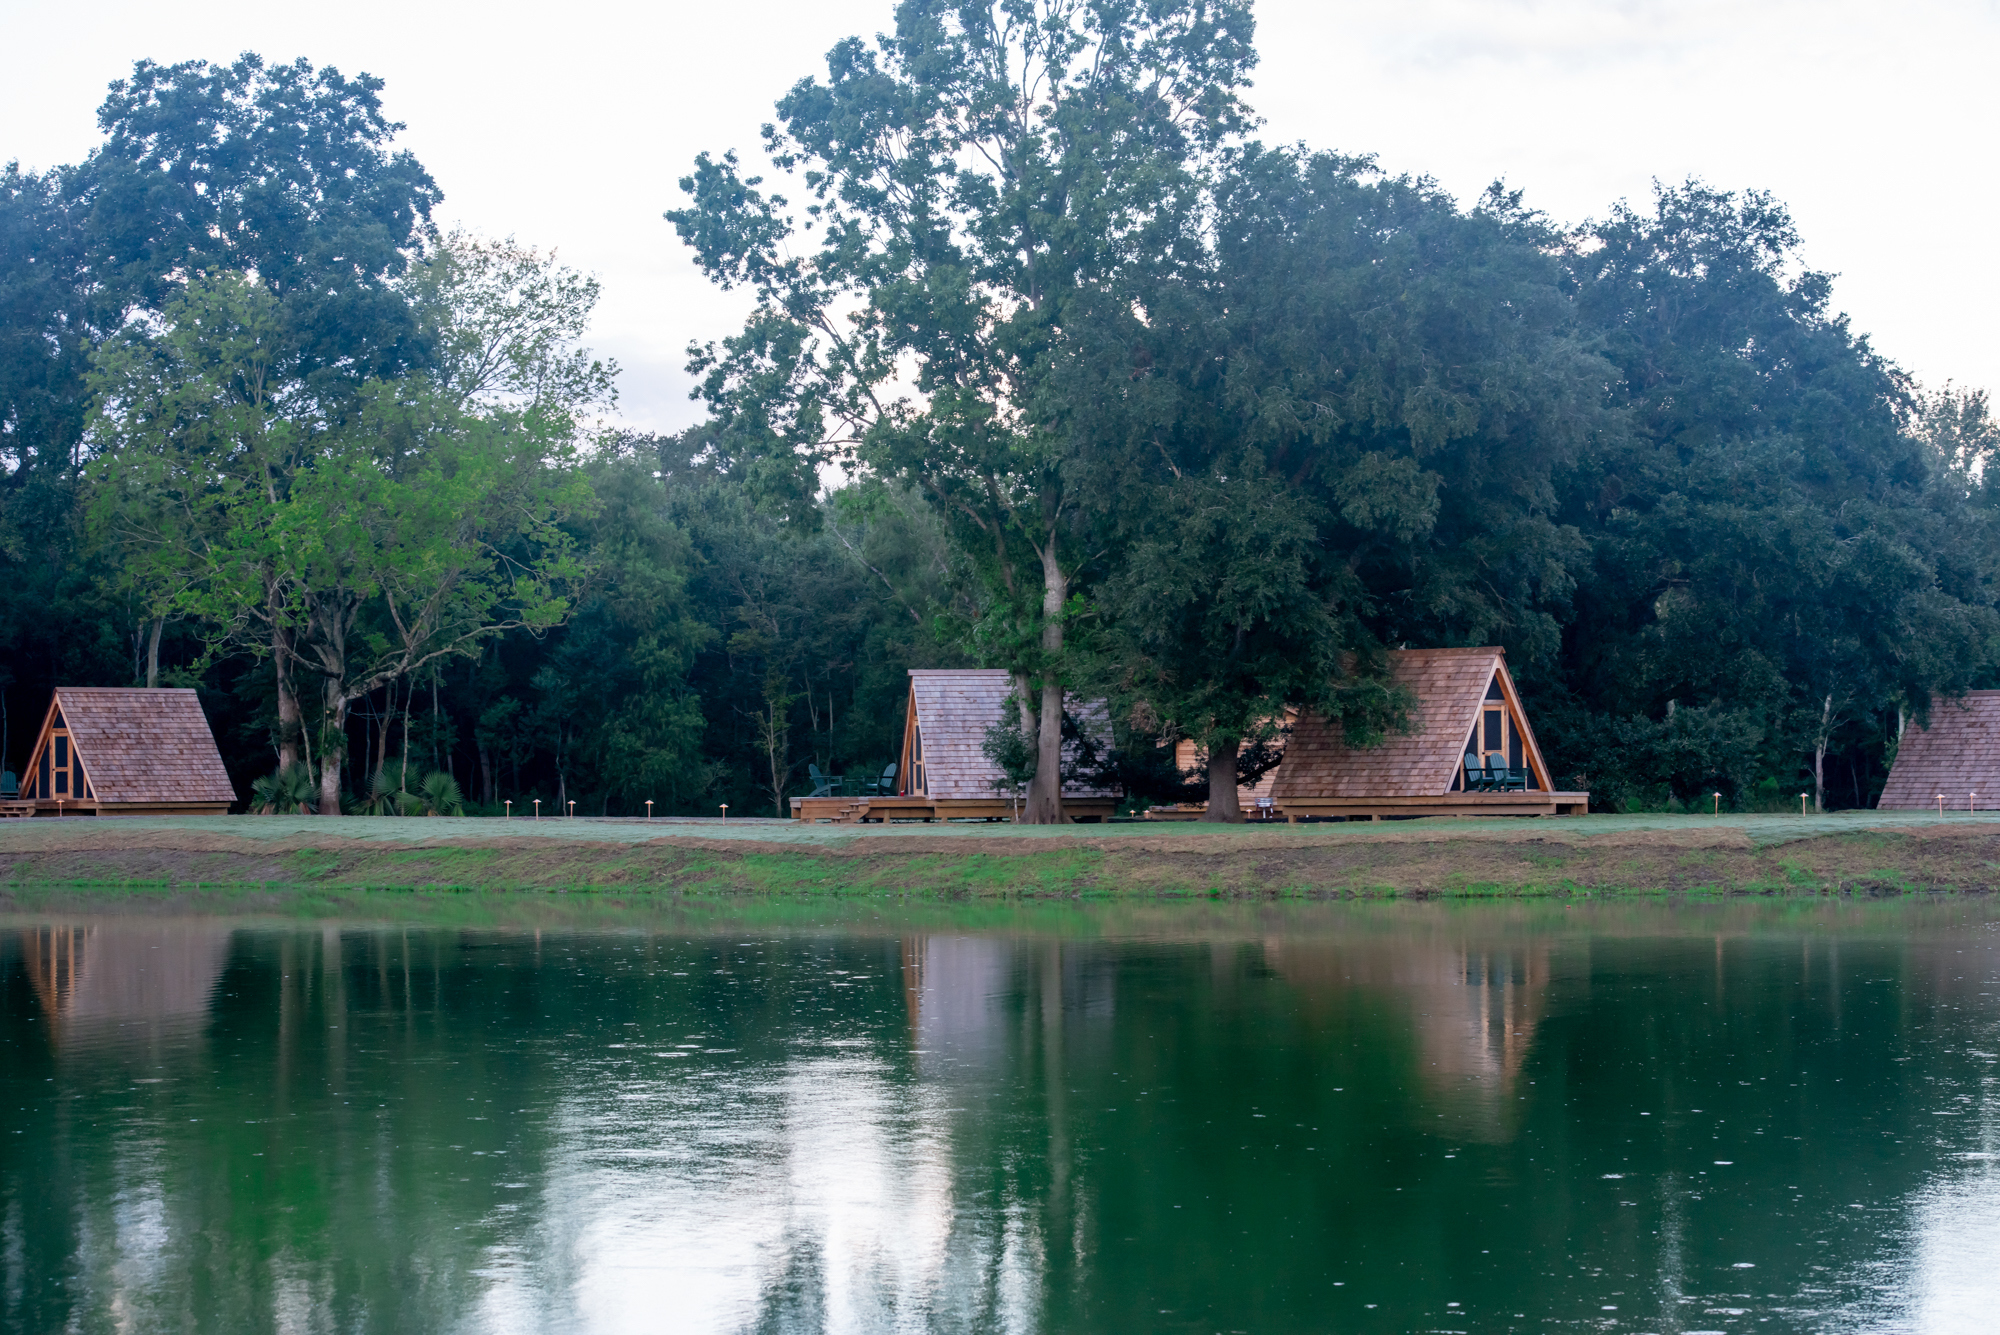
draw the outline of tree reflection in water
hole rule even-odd
[[[1991,1093],[1996,953],[1980,906],[1569,909],[1432,905],[993,913],[880,915],[864,930],[800,920],[751,932],[641,914],[610,932],[263,925],[210,920],[27,922],[0,938],[0,1052],[11,1097],[0,1115],[0,1326],[22,1328],[763,1330],[1400,1329],[1444,1323],[1479,1329],[1963,1328],[1997,1296],[1987,1257],[2000,1232]]]

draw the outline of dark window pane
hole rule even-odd
[[[1519,769],[1523,767],[1523,750],[1519,732],[1510,728],[1508,751],[1510,768]]]
[[[65,736],[58,736],[54,738],[55,757],[54,762],[57,768],[62,769],[67,768],[69,764],[69,739]]]
[[[59,768],[54,771],[54,792],[58,795],[65,795],[68,791],[68,771]]]
[[[1502,746],[1502,713],[1498,710],[1487,710],[1484,716],[1484,734],[1483,750],[1490,752],[1500,750]]]
[[[1497,675],[1490,683],[1485,698],[1490,701],[1503,699],[1503,693]]]
[[[60,710],[56,710],[52,726],[56,729],[61,729],[66,730],[66,723]]]
[[[45,798],[51,794],[50,782],[51,768],[51,759],[49,750],[45,747],[41,753],[39,769],[39,780],[35,796]]]

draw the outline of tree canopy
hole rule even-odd
[[[1301,711],[1330,716],[1359,745],[1406,725],[1418,703],[1389,685],[1390,649],[1501,644],[1557,778],[1611,810],[1730,804],[1868,806],[1909,723],[1961,691],[2000,683],[2000,531],[1990,470],[2000,438],[1983,389],[1922,385],[1849,325],[1778,200],[1690,181],[1565,225],[1499,184],[1470,201],[1357,156],[1257,139],[1247,4],[902,0],[885,36],[836,44],[822,74],[792,82],[753,148],[698,157],[671,230],[713,281],[754,295],[746,324],[689,350],[705,421],[669,436],[619,426],[616,365],[586,346],[598,282],[530,245],[431,225],[441,193],[386,115],[380,81],[303,63],[141,64],[103,102],[100,147],[76,165],[0,177],[0,708],[32,714],[54,684],[186,683],[201,690],[233,774],[261,808],[414,812],[549,804],[554,812],[785,812],[806,767],[874,779],[896,755],[910,667],[987,666],[1013,674],[1018,713],[990,738],[1033,821],[1061,819],[1060,782],[1082,735],[1064,692],[1111,701],[1117,768],[1134,803],[1200,794],[1226,820]],[[1187,774],[1171,758],[1184,741],[1205,757]]]

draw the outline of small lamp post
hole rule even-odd
[[[575,800],[572,799],[567,802],[568,809],[567,816],[572,819],[574,818],[574,812]]]
[[[503,818],[506,819],[511,819],[511,799],[504,801],[505,812]]]
[[[1801,813],[1802,817],[1807,815],[1806,803],[1807,801],[1807,794],[1802,792],[1799,796],[1801,807]]]
[[[1936,795],[1938,807],[1938,813],[1941,818],[1944,814],[1943,803],[1943,795],[1940,793]]]
[[[728,808],[728,804],[720,804],[721,814],[721,819],[726,821]]]
[[[1718,791],[1713,794],[1714,806],[1712,814],[1719,817],[1719,805],[1721,793]]]
[[[653,819],[652,810],[654,804],[653,800],[648,799],[645,804],[647,809],[647,819],[649,822]]]
[[[541,800],[539,799],[533,799],[534,809],[534,819],[539,820],[539,808]]]
[[[1976,810],[1976,791],[1968,795],[1968,813],[1971,814]]]

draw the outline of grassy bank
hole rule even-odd
[[[261,887],[296,898],[367,889],[577,891],[623,896],[940,896],[953,898],[1522,896],[1666,892],[1699,894],[1985,892],[2000,886],[2000,818],[1858,813],[1836,817],[1590,817],[1560,821],[1432,820],[1363,825],[1228,827],[1124,825],[1037,830],[1006,827],[805,827],[775,822],[516,821],[316,820],[242,817],[149,821],[41,820],[0,825],[0,906],[55,886],[124,887],[153,894]]]

